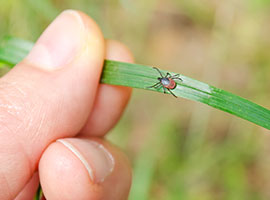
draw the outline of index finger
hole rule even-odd
[[[104,84],[100,84],[98,90],[93,109],[92,110],[87,122],[80,134],[88,136],[104,136],[109,130],[113,128],[122,115],[131,95],[132,88],[121,86],[110,85]],[[128,48],[120,42],[113,40],[106,40],[105,44],[106,52],[106,56],[105,54],[106,59],[132,63],[134,60],[132,55]]]

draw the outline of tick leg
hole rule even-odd
[[[166,76],[164,77],[167,78],[172,78],[171,74],[167,72]]]
[[[162,83],[159,82],[149,87],[146,88],[153,88],[154,87],[155,88]]]
[[[175,79],[182,81],[184,80],[179,77],[176,78],[172,78],[173,80],[177,80]]]
[[[168,77],[174,80],[176,79],[182,81],[183,81],[179,76],[181,75],[179,74],[175,74],[175,75]],[[168,74],[170,75],[169,72]],[[167,76],[167,75],[166,74],[166,76]]]
[[[163,77],[164,77],[159,69],[155,67],[152,68],[156,69],[163,79]]]
[[[169,88],[168,90],[176,99],[177,97]]]
[[[179,76],[181,75],[178,74],[173,75],[171,78],[173,79],[177,79],[183,81]]]
[[[176,74],[171,77],[172,78],[179,78],[180,74]]]
[[[160,84],[154,87],[155,89],[159,89],[162,85],[163,84]]]
[[[165,88],[166,87],[162,86],[164,93],[165,95],[166,93]]]

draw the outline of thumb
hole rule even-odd
[[[104,58],[104,40],[101,32],[93,20],[84,14],[76,11],[69,10],[64,12],[59,16],[55,20],[45,31],[39,39],[28,56],[5,76],[0,79],[0,181],[0,199],[13,199],[31,177],[36,169],[41,154],[49,143],[59,138],[68,137],[76,135],[83,126],[89,114],[94,100]]]

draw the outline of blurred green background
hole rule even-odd
[[[46,27],[62,10],[70,8],[82,10],[96,20],[104,32],[105,37],[120,40],[128,46],[134,54],[137,63],[141,63],[184,74],[199,80],[232,92],[270,109],[270,0],[228,0],[224,1],[206,0],[74,0],[0,0],[0,37],[10,35],[30,40],[34,42]],[[245,199],[270,199],[270,138],[269,131],[236,117],[201,104],[182,99],[176,99],[171,96],[140,90],[134,90],[133,96],[125,113],[120,122],[109,135],[108,139],[123,149],[130,157],[134,170],[134,178],[130,196],[130,200],[201,200],[224,199],[240,200]]]

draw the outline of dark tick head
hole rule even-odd
[[[161,78],[160,80],[162,85],[166,87],[166,86],[170,85],[170,80],[167,78]]]
[[[160,77],[157,78],[160,82],[162,78]]]

